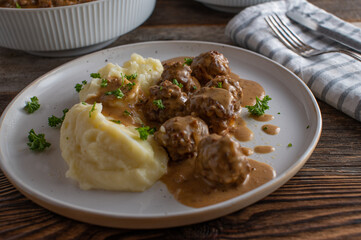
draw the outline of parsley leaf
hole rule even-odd
[[[105,95],[112,95],[116,96],[116,98],[120,99],[124,97],[124,93],[122,92],[120,88],[117,89],[113,91],[106,92]]]
[[[96,103],[95,101],[90,111],[89,112],[89,118],[91,118],[92,111],[93,112],[96,110],[95,105],[96,107]]]
[[[136,83],[129,83],[125,85],[128,87],[128,90],[131,90],[135,84]]]
[[[132,80],[136,79],[137,75],[137,73],[134,73],[130,75],[124,75],[124,77],[128,80]]]
[[[264,111],[269,109],[268,102],[269,100],[273,100],[267,95],[261,100],[257,97],[256,98],[256,104],[253,106],[246,106],[246,107],[251,114],[256,116],[260,116],[264,114],[266,112]]]
[[[117,124],[121,124],[121,121],[119,120],[110,120],[113,122]]]
[[[286,146],[291,147],[293,146],[292,143],[290,143]]]
[[[130,116],[131,114],[129,111],[125,110],[124,110],[123,114],[127,116]]]
[[[165,109],[165,106],[163,104],[161,99],[157,100],[153,100],[153,104],[159,108],[160,109]]]
[[[193,60],[192,58],[184,58],[184,65],[186,65],[190,66],[192,64]]]
[[[100,73],[92,73],[91,72],[90,77],[95,78],[101,78],[101,77]]]
[[[108,82],[107,79],[102,79],[100,86],[103,87],[107,87],[108,86]]]
[[[52,116],[48,118],[48,125],[51,127],[58,127],[56,126],[61,125],[65,118],[66,113],[70,110],[66,108],[63,111],[63,116],[60,118],[57,117],[53,115]]]
[[[29,146],[30,150],[37,151],[42,151],[46,148],[51,146],[51,144],[46,141],[45,136],[44,134],[36,134],[34,130],[32,128],[29,132],[28,138],[29,142],[26,144]]]
[[[80,85],[80,83],[76,84],[74,88],[75,88],[77,92],[80,92],[83,88],[83,86],[87,84],[87,81],[85,80],[84,79]]]
[[[155,128],[151,128],[148,126],[141,126],[143,127],[135,128],[139,133],[141,139],[143,140],[147,140],[148,135],[153,134],[156,130]]]
[[[177,85],[180,89],[181,88],[183,87],[183,84],[178,82],[177,79],[173,79],[173,84]]]
[[[16,4],[16,8],[22,9],[20,8],[22,8],[19,4],[18,2],[14,3]]]
[[[40,103],[39,105],[38,98],[36,96],[32,96],[34,97],[30,98],[31,101],[30,102],[26,102],[26,104],[24,108],[28,113],[32,113],[39,109],[40,107]]]
[[[222,88],[223,86],[222,82],[217,82],[217,84],[216,88]]]

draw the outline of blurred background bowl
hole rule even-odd
[[[21,50],[37,55],[54,57],[73,56],[88,53],[102,48],[112,43],[120,36],[136,28],[149,18],[155,8],[156,0],[97,0],[92,2],[61,7],[45,8],[0,8],[0,46],[7,48]]]
[[[262,3],[273,1],[278,1],[276,0],[195,0],[202,3],[206,6],[210,8],[215,10],[224,12],[237,13],[241,11],[246,7]]]

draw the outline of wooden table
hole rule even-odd
[[[96,226],[72,220],[53,213],[35,204],[23,196],[10,184],[5,176],[0,171],[0,239],[108,239],[157,239],[161,238],[176,239],[219,239],[224,238],[265,239],[361,239],[361,123],[349,117],[319,100],[323,121],[323,131],[318,145],[310,158],[301,171],[282,187],[264,199],[242,210],[215,220],[193,225],[175,228],[156,230],[138,230],[116,229]],[[119,39],[109,47],[138,42],[157,40],[201,40],[233,44],[224,34],[224,27],[234,14],[223,13],[208,9],[201,4],[191,0],[158,0],[156,8],[150,19],[142,26]],[[0,48],[0,109],[1,113],[18,92],[38,77],[73,58],[48,58],[32,56],[22,52]],[[309,0],[314,4],[350,22],[361,22],[361,0]]]

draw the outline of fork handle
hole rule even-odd
[[[352,57],[361,62],[361,55],[355,52],[349,50],[341,49],[339,50],[338,51],[338,52],[343,53]]]

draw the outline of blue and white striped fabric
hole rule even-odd
[[[340,47],[340,45],[289,20],[285,15],[287,11],[293,9],[304,13],[314,20],[321,22],[326,22],[344,33],[361,41],[361,29],[338,18],[311,4],[304,0],[286,0],[261,4],[247,8],[234,17],[228,24],[226,28],[226,34],[237,44],[242,47],[255,51],[272,59],[278,62],[289,69],[301,78],[308,86],[317,98],[340,110],[359,121],[361,121],[361,63],[353,58],[341,53],[330,53],[310,58],[304,58],[298,55],[283,45],[275,36],[264,20],[265,16],[276,13],[308,44],[316,48],[325,49]]]

